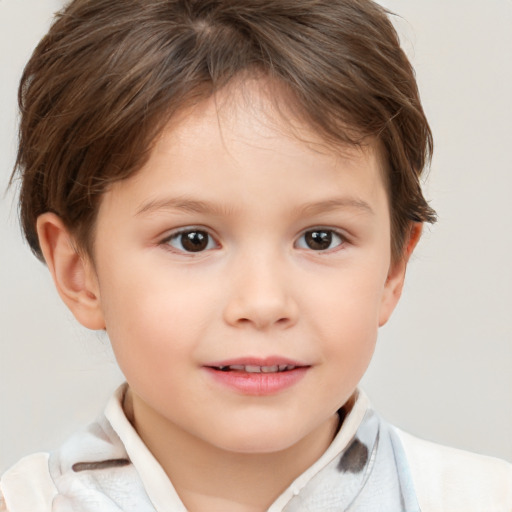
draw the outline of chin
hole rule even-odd
[[[290,431],[280,428],[274,428],[268,426],[259,430],[252,428],[247,428],[237,432],[230,431],[228,436],[225,435],[215,440],[214,444],[220,449],[234,453],[251,455],[262,454],[268,454],[280,452],[286,450],[301,441],[302,437],[298,433],[296,428],[290,429]]]

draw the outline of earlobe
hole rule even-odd
[[[79,254],[68,231],[60,217],[53,213],[44,213],[37,218],[37,229],[40,245],[45,259],[52,276],[59,295],[80,323],[89,329],[100,330],[106,328],[101,308],[97,278],[92,264],[88,258]]]
[[[407,241],[404,248],[403,254],[399,261],[392,264],[389,271],[386,282],[380,310],[379,321],[379,327],[383,326],[388,321],[400,298],[403,288],[408,261],[421,237],[423,223],[412,223]]]

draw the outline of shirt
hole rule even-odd
[[[340,429],[326,452],[310,467],[292,482],[269,508],[267,512],[342,512],[512,512],[512,465],[504,461],[434,444],[409,435],[386,422],[374,411],[365,393],[359,390],[354,405],[344,419]],[[3,510],[17,512],[186,512],[185,507],[165,472],[142,441],[125,415],[122,405],[127,385],[123,385],[117,391],[100,417],[83,431],[77,433],[59,449],[51,453],[39,453],[24,458],[1,477],[0,486],[4,501]]]

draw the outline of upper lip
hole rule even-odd
[[[217,361],[205,364],[204,366],[209,368],[224,369],[231,367],[257,368],[257,367],[273,371],[296,368],[299,367],[307,367],[312,366],[293,359],[277,356],[271,356],[269,357],[242,357]]]

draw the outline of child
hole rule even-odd
[[[21,215],[26,237],[36,255],[46,261],[62,299],[84,327],[106,330],[126,380],[97,421],[52,453],[26,457],[4,475],[0,483],[6,511],[327,511],[508,511],[512,509],[512,468],[507,463],[430,444],[412,437],[381,420],[357,386],[371,358],[379,327],[387,322],[399,298],[407,262],[421,234],[421,224],[436,219],[421,193],[419,178],[432,149],[431,134],[420,104],[412,69],[383,10],[370,1],[170,0],[74,0],[60,15],[27,66],[21,85],[22,115],[17,166],[22,177]]]

